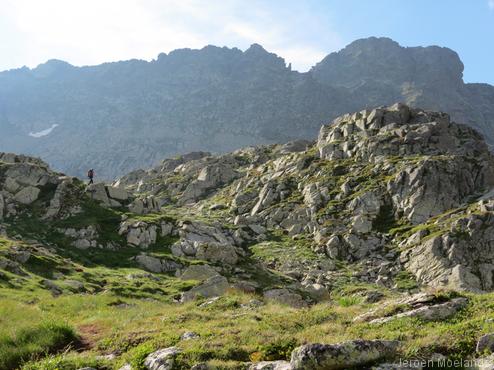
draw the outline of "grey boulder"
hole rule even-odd
[[[396,354],[399,342],[395,341],[375,340],[355,340],[336,344],[309,344],[296,348],[292,353],[290,364],[293,370],[334,370],[347,369],[353,367],[361,366],[390,357]]]

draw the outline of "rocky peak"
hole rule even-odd
[[[406,105],[398,103],[390,107],[382,107],[341,116],[333,120],[331,124],[323,126],[320,131],[317,144],[321,157],[327,159],[339,159],[356,157],[360,159],[374,160],[387,156],[446,155],[462,155],[470,157],[483,158],[492,161],[488,148],[481,136],[474,130],[467,126],[451,122],[449,115],[439,112],[434,112],[411,108]]]
[[[339,85],[352,88],[365,82],[376,81],[380,83],[393,83],[398,86],[407,81],[413,81],[422,84],[441,83],[449,86],[462,84],[462,75],[464,67],[457,53],[450,49],[436,46],[422,47],[402,47],[396,42],[388,38],[381,38],[371,37],[371,38],[356,40],[340,51],[330,54],[312,68],[312,72],[316,79],[325,83]]]
[[[60,60],[55,59],[51,59],[44,63],[39,65],[31,71],[36,77],[40,78],[44,78],[59,75],[70,70],[74,68],[70,63]]]

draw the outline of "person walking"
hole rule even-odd
[[[94,173],[94,169],[90,169],[87,174],[87,175],[89,179],[89,185],[93,184]]]

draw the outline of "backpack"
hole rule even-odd
[[[93,170],[89,170],[87,174],[88,177],[91,178],[92,178],[94,174]]]

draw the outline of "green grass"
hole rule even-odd
[[[38,356],[48,353],[61,350],[76,343],[77,339],[76,335],[71,327],[63,324],[51,322],[46,322],[30,327],[21,329],[12,335],[3,334],[0,338],[0,369],[7,370],[15,368],[27,360],[32,359]]]
[[[243,309],[240,304],[246,303],[255,296],[232,292],[210,306],[200,307],[202,301],[179,304],[168,301],[150,300],[122,296],[120,292],[111,290],[89,295],[71,294],[54,298],[34,292],[9,292],[9,298],[5,297],[6,289],[0,289],[0,333],[2,353],[8,353],[8,361],[30,361],[25,369],[60,369],[75,370],[80,367],[98,365],[100,369],[116,369],[127,361],[138,369],[147,354],[157,349],[170,346],[179,346],[184,351],[178,360],[186,369],[198,362],[206,362],[219,368],[236,369],[252,360],[287,359],[292,348],[307,342],[334,343],[351,339],[397,339],[403,341],[401,356],[424,356],[437,351],[451,357],[467,356],[474,352],[476,340],[484,333],[494,331],[494,294],[481,295],[467,294],[470,304],[466,309],[451,319],[439,322],[422,322],[416,319],[405,318],[378,325],[352,322],[355,316],[383,304],[364,304],[358,293],[373,288],[369,286],[347,285],[333,302],[318,304],[308,309],[300,310],[271,303],[254,310]],[[62,354],[45,357],[47,353],[62,350],[76,339],[69,328],[73,328],[83,342],[91,341],[91,350],[78,354],[72,351]],[[95,356],[116,351],[122,354],[116,361],[99,363]],[[196,331],[201,337],[190,341],[180,341],[180,335],[186,331]],[[438,292],[438,302],[456,296],[446,292]],[[55,322],[67,322],[60,327],[38,325],[39,322]],[[384,310],[380,315],[387,316]]]
[[[80,354],[76,352],[63,352],[56,355],[50,355],[43,359],[39,360],[29,361],[28,363],[24,363],[22,367],[23,370],[69,370],[80,369],[86,367],[90,367],[101,370],[108,370],[112,369],[111,362],[96,358],[97,357],[85,354]]]
[[[349,307],[361,303],[362,299],[360,297],[354,296],[349,296],[345,297],[341,297],[336,300],[337,304],[343,307]]]
[[[418,283],[416,281],[414,276],[410,273],[406,271],[400,271],[395,278],[396,288],[402,290],[409,290],[414,289],[418,287]]]
[[[280,230],[275,230],[269,233],[269,237],[267,241],[255,244],[250,247],[253,257],[265,262],[270,262],[274,261],[283,262],[293,259],[304,260],[314,260],[318,258],[317,254],[311,249],[312,241],[308,238],[303,237],[296,240],[294,240]]]

